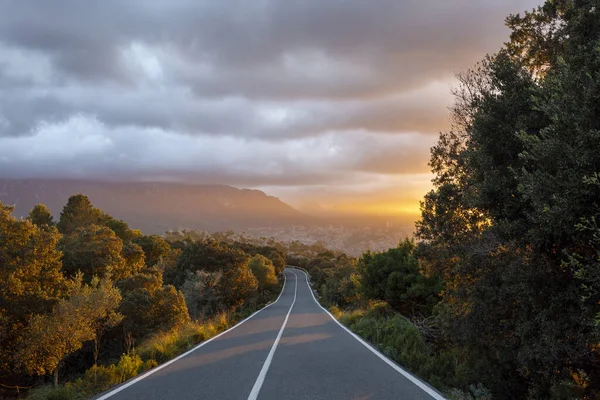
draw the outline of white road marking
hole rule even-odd
[[[238,327],[261,312],[277,302],[279,300],[285,289],[287,281],[285,274],[284,275],[284,285],[279,295],[275,301],[267,305],[232,327],[221,333],[201,343],[195,347],[165,363],[158,366],[111,391],[96,399],[97,400],[103,400],[107,399],[138,382],[184,357],[195,351],[214,340]],[[296,277],[296,290],[297,288],[297,275]]]
[[[307,285],[315,303],[322,309],[340,326],[348,333],[367,348],[388,365],[408,379],[436,400],[446,400],[442,395],[428,385],[422,382],[421,380],[402,368],[397,364],[388,358],[341,323],[326,309],[318,302],[308,281],[308,275],[303,269],[295,268],[297,269],[305,274]]]
[[[248,398],[248,400],[256,400],[258,396],[273,358],[275,352],[288,320],[291,312],[296,300],[298,281],[296,273],[290,270],[296,277],[296,283],[293,302],[292,303],[281,328],[262,368],[252,389]]]

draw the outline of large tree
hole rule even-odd
[[[249,259],[248,266],[256,278],[258,282],[258,287],[260,291],[269,290],[273,290],[276,286],[278,282],[277,277],[275,273],[275,268],[273,264],[269,259],[264,256],[258,254]]]
[[[484,381],[500,398],[557,396],[569,387],[574,388],[570,395],[582,396],[600,388],[599,353],[600,331],[596,320],[599,310],[597,217],[600,189],[596,182],[600,165],[599,136],[600,128],[600,15],[595,1],[556,0],[522,16],[511,16],[507,21],[513,32],[507,46],[461,77],[461,86],[456,92],[456,105],[453,109],[453,130],[443,134],[432,152],[431,166],[435,174],[434,189],[425,198],[417,234],[423,241],[421,252],[423,264],[428,272],[442,276],[446,282],[441,309],[448,337],[458,343],[473,360],[473,379]]]
[[[183,294],[175,289],[172,285],[163,285],[162,274],[158,269],[153,268],[119,281],[117,283],[123,294],[123,300],[119,309],[120,313],[124,315],[123,328],[126,337],[136,340],[156,331],[171,329],[189,321],[189,315]]]
[[[86,195],[78,194],[70,197],[67,203],[62,210],[59,221],[57,225],[60,232],[66,235],[70,234],[78,228],[81,227],[94,224],[101,225],[105,217],[103,212],[93,206],[90,200]]]
[[[115,311],[121,299],[119,291],[113,287],[109,280],[100,280],[95,277],[89,285],[83,284],[83,275],[79,274],[69,283],[68,298],[60,299],[50,314],[37,314],[32,317],[25,331],[19,347],[18,362],[29,374],[45,375],[49,374],[53,375],[54,386],[58,385],[59,369],[65,358],[81,348],[85,342],[96,339],[105,327],[114,325],[119,321],[120,317]]]
[[[19,347],[15,344],[22,335],[24,327],[34,313],[49,312],[53,306],[63,294],[66,288],[65,281],[61,269],[61,254],[57,249],[57,245],[60,235],[55,228],[41,229],[27,220],[18,220],[11,215],[13,208],[5,206],[0,203],[0,370],[9,371],[13,369],[15,359],[14,352]]]
[[[420,272],[417,259],[415,255],[415,245],[413,241],[406,239],[396,247],[384,252],[366,252],[358,261],[358,269],[361,288],[366,298],[386,301],[396,310],[408,316],[412,316],[416,314],[431,314],[432,307],[438,302],[438,293],[440,289],[439,279],[425,276]]]
[[[141,247],[145,255],[145,259],[147,266],[152,267],[164,259],[166,259],[171,251],[171,247],[164,239],[157,235],[143,235],[133,239],[133,242]]]
[[[239,306],[246,300],[256,294],[258,287],[258,282],[248,266],[249,256],[241,250],[232,248],[225,244],[219,243],[213,240],[204,240],[187,244],[179,257],[176,268],[174,281],[177,287],[181,287],[189,275],[197,271],[214,272],[221,272],[223,277],[219,280],[219,290],[225,304],[229,307]]]
[[[35,225],[42,227],[51,227],[55,225],[51,211],[43,204],[37,204],[29,213],[27,219],[31,221]]]
[[[110,276],[114,279],[121,279],[131,275],[133,267],[128,269],[122,254],[123,248],[123,242],[116,236],[112,230],[104,226],[94,225],[87,225],[75,229],[71,234],[64,237],[59,246],[63,252],[63,267],[66,274],[73,276],[79,271],[83,272],[85,279],[89,281],[93,276],[97,276],[101,277]]]

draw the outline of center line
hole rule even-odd
[[[297,288],[297,276],[295,272],[291,271],[295,276],[296,280],[294,298],[292,303],[281,328],[271,349],[260,372],[247,400],[256,400],[263,384],[268,370],[272,361],[275,352],[288,320],[288,319],[296,300]]]

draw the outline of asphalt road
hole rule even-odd
[[[297,399],[312,400],[443,399],[442,396],[386,358],[340,325],[317,303],[308,284],[306,274],[300,270],[285,268],[286,281],[282,293],[276,301],[236,326],[179,357],[121,385],[97,397],[98,400],[153,399],[183,399],[288,400]]]

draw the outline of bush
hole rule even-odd
[[[77,392],[78,394],[88,396],[107,390],[112,386],[123,382],[134,377],[140,373],[149,369],[157,365],[155,360],[150,360],[144,363],[138,355],[130,356],[123,354],[117,364],[113,364],[106,366],[94,366],[86,371],[83,377],[65,386]]]
[[[30,390],[27,397],[28,400],[75,400],[83,398],[77,394],[76,390],[70,387],[65,386],[61,386],[57,388],[50,386],[45,386],[40,388]]]
[[[456,347],[444,348],[437,348],[428,342],[416,326],[409,320],[403,316],[394,312],[386,302],[371,302],[368,309],[359,309],[343,312],[336,308],[334,314],[343,324],[372,344],[387,356],[405,367],[440,390],[447,390],[452,387],[459,387],[464,388],[470,392],[474,399],[486,399],[484,395],[477,395],[477,393],[486,393],[484,388],[477,386],[469,385],[469,371],[465,366],[462,355]],[[459,390],[456,390],[451,393],[466,393]],[[477,387],[476,392],[470,389]]]
[[[199,343],[212,337],[225,330],[229,327],[229,320],[227,314],[222,313],[203,323],[191,322],[177,329],[156,334],[144,341],[138,348],[137,353],[144,359],[150,359],[158,361],[160,363],[167,361],[190,349]]]

